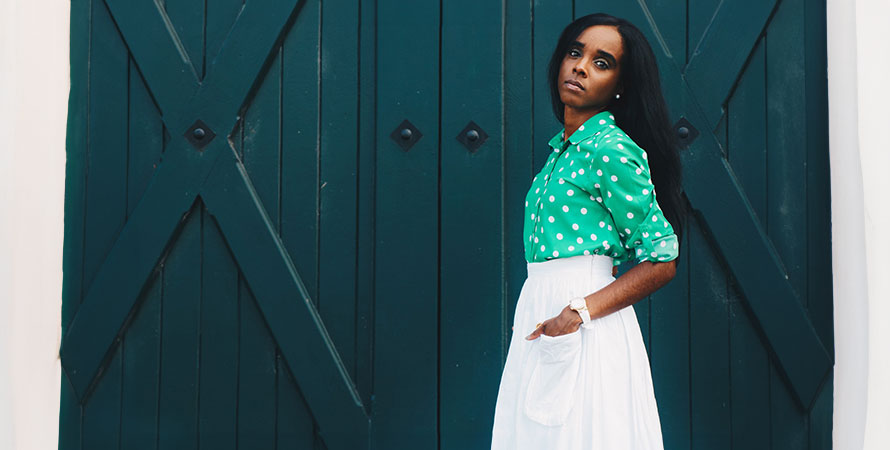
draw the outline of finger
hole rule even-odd
[[[528,340],[533,340],[539,336],[543,331],[544,327],[544,323],[538,323],[534,331],[525,338]]]

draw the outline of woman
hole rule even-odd
[[[643,34],[628,21],[603,14],[593,14],[576,19],[563,30],[550,61],[548,75],[554,112],[565,128],[548,141],[552,150],[546,163],[533,180],[526,198],[524,236],[528,277],[521,290],[513,322],[514,331],[501,380],[494,418],[492,449],[605,450],[663,449],[661,429],[646,350],[632,305],[670,281],[675,273],[685,204],[681,192],[681,168],[653,53]],[[639,263],[615,280],[613,266],[635,258]]]

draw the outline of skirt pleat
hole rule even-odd
[[[528,276],[521,289],[513,321],[513,333],[499,387],[492,433],[492,450],[546,449],[551,450],[663,450],[662,436],[647,352],[633,307],[629,306],[606,316],[592,320],[573,333],[557,336],[542,335],[530,341],[524,338],[534,330],[536,324],[559,314],[572,297],[589,295],[612,282],[612,258],[600,255],[580,255],[528,264]]]

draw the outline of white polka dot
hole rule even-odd
[[[676,249],[678,248],[678,243],[675,242],[673,245],[673,248]]]
[[[583,131],[584,129],[584,125],[581,125],[579,128],[579,130]]]
[[[582,168],[581,167],[578,171],[579,174],[582,175],[584,174],[584,169]]]
[[[540,189],[541,188],[537,188],[535,191],[535,193],[539,193]]]
[[[534,242],[537,243],[539,242],[539,240],[537,236],[534,238]]]
[[[643,189],[642,192],[643,195],[647,195],[649,194],[649,190],[647,189]]]
[[[635,216],[633,214],[632,212],[628,212],[627,215],[628,218],[631,219]]]
[[[628,201],[632,201],[633,199],[633,197],[632,196],[628,194],[627,196],[626,194],[626,198]]]
[[[666,247],[666,242],[664,241],[662,241],[660,245],[662,247]]]
[[[631,232],[628,228],[624,228],[626,229],[624,230],[626,234],[630,234]]]
[[[642,235],[644,238],[649,237],[649,233],[647,232],[643,232]]]
[[[642,253],[642,249],[637,249],[637,255],[643,254]]]
[[[555,196],[551,195],[550,197],[549,195],[549,200],[550,202],[554,202],[555,198]]]
[[[531,215],[531,216],[532,221],[535,217],[535,215],[533,212]]]
[[[612,195],[610,191],[607,191],[607,195],[610,199]]]
[[[603,244],[604,248],[609,249],[610,247],[610,243],[609,245],[608,241],[603,241]]]
[[[568,206],[564,204],[562,208],[564,212],[568,212],[569,210]]]
[[[549,216],[548,221],[549,219],[549,222],[553,223],[555,219],[554,218],[553,216]]]
[[[657,253],[653,251],[654,252],[652,252],[649,254],[653,257],[656,257],[657,255]]]
[[[567,193],[568,196],[573,196],[574,192],[572,189],[568,189],[566,193]]]
[[[611,225],[607,225],[607,228],[610,232],[612,229]]]
[[[653,216],[652,221],[655,222],[659,219],[655,216]]]
[[[591,234],[590,237],[590,239],[595,241],[596,239],[597,241],[597,236],[595,234]]]
[[[544,251],[546,247],[544,246],[546,245],[541,245],[541,251]]]
[[[578,237],[576,240],[579,244],[583,243],[583,239],[582,237]]]
[[[578,224],[574,223],[573,225],[572,223],[572,227],[574,230],[578,230],[579,228]]]
[[[617,148],[622,149],[624,149],[624,146],[620,143],[618,143],[617,146]]]
[[[642,154],[643,158],[646,159],[647,159],[647,153],[644,151]]]
[[[623,163],[627,163],[627,158],[623,156],[620,159],[621,162]]]
[[[613,182],[617,182],[618,180],[617,176],[612,174],[611,179]]]
[[[572,178],[575,178],[577,174],[575,173],[577,172],[572,172],[571,175]]]
[[[599,224],[599,225],[601,228],[605,227],[605,223],[604,221],[600,221]]]
[[[571,162],[570,160],[570,166],[573,165],[574,161],[573,159]]]
[[[601,187],[599,183],[595,183],[594,186],[595,188],[599,189]]]
[[[615,128],[615,126],[613,125],[609,125],[610,128]]]
[[[606,123],[607,122],[603,119],[602,118],[599,122],[600,125],[601,123],[601,125]]]
[[[565,180],[561,178],[560,178],[558,182],[560,184],[564,184],[565,182]]]
[[[638,168],[634,171],[638,174],[641,174],[642,172],[643,171],[639,168]]]
[[[562,240],[563,238],[563,237],[562,233],[557,233],[556,236],[558,240]]]
[[[588,143],[586,144],[590,144],[594,141],[590,140],[586,142]]]
[[[609,160],[608,156],[604,154],[602,158],[604,162],[608,162]]]
[[[562,172],[564,168],[562,166],[558,171],[558,172]]]
[[[590,255],[590,251],[588,250],[584,250],[584,255]]]
[[[575,247],[570,245],[568,248],[569,251],[573,251],[575,248]]]
[[[528,204],[528,201],[525,201],[525,205],[527,208]]]
[[[585,154],[585,158],[589,158],[590,156],[590,152],[588,152]]]
[[[602,203],[602,199],[601,197],[597,197],[596,200],[597,201],[601,203]]]
[[[668,222],[665,221],[663,224],[666,229],[668,226]]]
[[[614,116],[613,115],[609,115],[609,118],[613,120],[614,120]]]
[[[580,211],[583,214],[587,214],[587,209],[582,207]]]
[[[552,254],[553,254],[554,258],[555,257],[559,255],[558,251],[554,250]]]
[[[654,233],[656,237],[660,237],[661,235],[661,233],[660,232],[656,232]]]

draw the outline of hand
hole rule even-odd
[[[566,334],[577,331],[583,321],[578,313],[566,305],[558,316],[546,320],[529,335],[525,337],[528,340],[533,340],[537,338],[542,334],[549,336],[557,336]],[[552,333],[544,333],[545,329]]]

